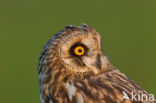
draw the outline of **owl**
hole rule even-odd
[[[70,26],[65,26],[64,30],[59,32],[50,39],[44,47],[41,53],[39,60],[38,70],[38,74],[40,89],[40,95],[41,103],[156,103],[153,95],[149,94],[143,89],[131,80],[125,75],[112,65],[106,55],[102,52],[101,47],[101,38],[99,33],[95,29],[83,23],[80,27],[68,25]]]

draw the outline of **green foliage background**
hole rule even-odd
[[[0,99],[1,103],[40,103],[39,94],[39,90],[37,70],[38,59],[41,50],[44,45],[52,35],[63,29],[66,24],[79,25],[82,23],[86,23],[94,28],[101,33],[102,37],[102,41],[103,49],[110,59],[113,65],[117,67],[128,76],[132,79],[138,84],[145,89],[150,93],[156,94],[156,74],[155,76],[156,68],[156,27],[156,0],[1,0],[0,3]]]

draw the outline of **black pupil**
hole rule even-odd
[[[78,52],[81,53],[82,51],[82,49],[78,49]]]

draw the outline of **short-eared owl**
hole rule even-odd
[[[147,103],[147,101],[151,103],[153,99],[153,103],[155,103],[154,99],[151,96],[153,96],[149,94],[122,73],[119,70],[112,66],[106,55],[101,51],[101,47],[100,36],[94,29],[84,24],[79,27],[69,25],[65,27],[65,29],[61,31],[52,37],[45,46],[42,51],[39,61],[38,72],[39,76],[40,92],[41,103]],[[141,94],[145,95],[143,98]]]

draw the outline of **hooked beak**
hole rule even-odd
[[[102,68],[102,64],[100,54],[97,55],[96,65],[99,70],[103,69]]]

